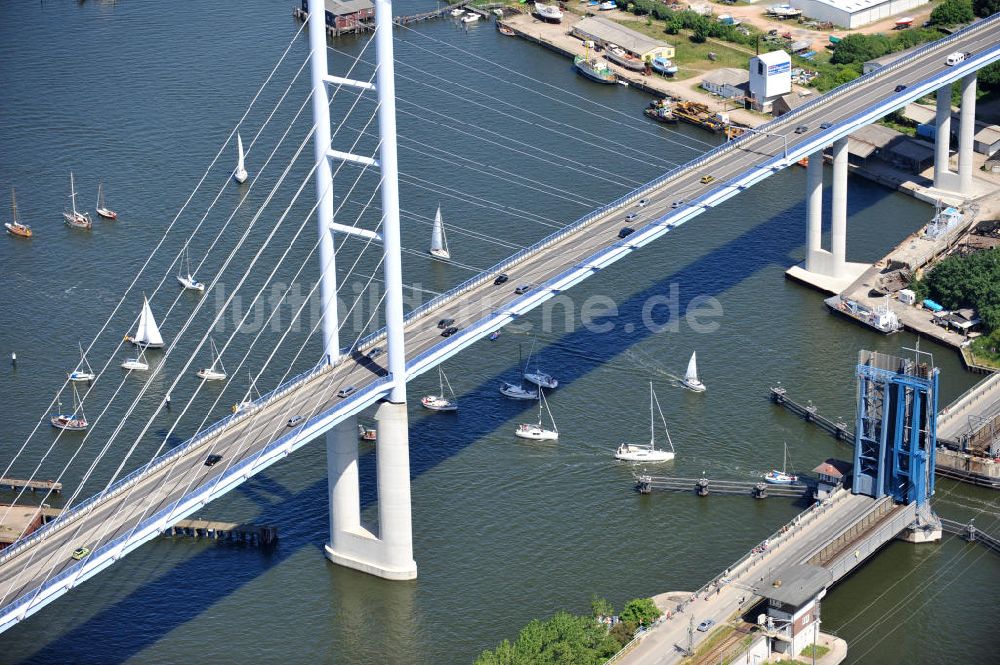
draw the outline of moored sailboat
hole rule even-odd
[[[448,248],[447,240],[441,214],[440,204],[437,209],[433,225],[431,243],[429,253],[436,257],[444,259],[450,259],[450,252]]]
[[[773,469],[763,476],[764,481],[770,484],[792,484],[798,482],[798,475],[787,474],[787,443],[784,444],[782,471]]]
[[[427,395],[421,398],[421,404],[426,408],[435,411],[440,411],[445,412],[458,410],[458,404],[456,396],[441,367],[439,365],[439,392],[435,395]],[[445,386],[446,384],[451,397],[446,396]]]
[[[673,460],[675,456],[675,452],[666,422],[650,381],[650,444],[637,444],[621,443],[614,453],[614,457],[619,460],[637,462],[661,462]],[[653,412],[654,405],[660,416],[665,432],[669,450],[657,449],[655,443],[655,424]]]
[[[540,370],[536,362],[535,372],[527,372],[527,366],[533,352],[534,344],[532,347],[532,353],[529,353],[529,360],[525,364],[525,370],[523,374],[524,380],[541,388],[554,389],[558,387],[559,383],[553,376]]]
[[[200,292],[204,292],[205,288],[204,283],[199,282],[191,272],[190,261],[188,248],[186,246],[182,251],[183,255],[183,259],[179,261],[178,268],[177,280],[185,290],[191,290]],[[182,271],[182,267],[186,269],[186,273]]]
[[[103,183],[99,181],[98,199],[96,211],[99,216],[106,219],[113,220],[117,219],[117,213],[106,207],[103,191]]]
[[[245,167],[243,144],[239,132],[237,132],[238,161],[237,166],[232,175],[233,179],[240,184],[244,183],[248,177],[248,173]]]
[[[63,215],[66,224],[74,228],[87,229],[92,229],[92,222],[88,214],[84,212],[80,212],[76,209],[75,200],[76,193],[73,172],[70,173],[71,187],[71,193],[70,195],[72,207],[71,211],[64,211]]]
[[[86,358],[82,347],[82,343],[78,343],[80,351],[81,359],[76,369],[68,375],[69,380],[75,382],[89,382],[94,380],[96,376]]]
[[[199,369],[196,375],[206,381],[215,381],[224,380],[228,377],[222,364],[220,354],[219,354],[213,338],[210,338],[210,344],[212,359],[211,367]]]
[[[16,192],[12,186],[12,221],[4,224],[9,234],[17,237],[30,238],[33,234],[31,227],[22,223],[18,220],[18,216],[16,200]]]
[[[544,396],[544,391],[539,389],[538,391],[539,408],[538,423],[525,423],[519,424],[514,433],[519,438],[534,440],[558,440],[558,429],[555,423],[550,409]],[[552,430],[543,428],[543,423],[542,414],[543,410],[548,413],[549,418],[552,424]]]
[[[73,410],[70,414],[61,413],[61,401],[58,405],[60,412],[52,415],[49,422],[56,428],[69,431],[81,431],[86,430],[89,425],[84,413],[75,385],[74,384],[73,389],[74,402],[73,405]]]
[[[695,392],[704,392],[707,388],[698,378],[697,372],[696,351],[692,353],[682,384],[685,387]]]
[[[125,339],[135,345],[148,348],[161,348],[165,345],[154,318],[147,298],[144,295],[144,301],[142,309],[135,334],[126,337]]]

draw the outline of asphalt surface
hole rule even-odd
[[[508,270],[509,282],[495,287],[490,281],[406,324],[406,354],[408,359],[445,341],[435,324],[440,317],[455,318],[455,325],[463,329],[490,316],[495,310],[520,298],[513,291],[521,283],[542,284],[575,265],[584,265],[593,255],[620,242],[617,233],[625,225],[638,229],[670,212],[674,201],[688,201],[712,192],[753,165],[782,154],[787,143],[789,148],[816,137],[823,122],[840,122],[893,95],[896,85],[914,85],[945,69],[944,56],[956,50],[977,53],[1000,42],[1000,29],[992,27],[938,46],[922,58],[859,87],[831,102],[776,123],[768,135],[756,134],[744,142],[740,148],[714,157],[710,162],[682,172],[649,192],[650,205],[610,212]],[[0,564],[0,607],[8,606],[75,563],[70,554],[83,545],[94,551],[165,507],[215,479],[230,466],[253,455],[289,431],[285,422],[294,415],[313,416],[341,402],[335,393],[346,384],[362,388],[384,375],[385,355],[372,362],[357,354],[214,434],[204,442],[152,472],[127,491],[104,500],[95,510],[52,531],[49,535]],[[208,454],[221,454],[224,460],[211,467],[203,465]],[[626,224],[623,217],[630,211],[640,212],[639,220]],[[805,133],[795,135],[794,128],[807,126]],[[712,176],[712,183],[701,183],[702,176]]]

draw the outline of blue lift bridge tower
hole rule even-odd
[[[859,354],[857,367],[858,385],[856,431],[856,445],[854,455],[853,493],[867,495],[877,499],[890,495],[899,504],[915,504],[917,521],[914,527],[924,532],[924,537],[916,536],[916,540],[935,539],[932,534],[940,529],[939,521],[930,509],[929,499],[934,493],[936,430],[939,370],[933,366],[933,357],[918,350],[914,359],[901,358],[883,353],[863,350]]]

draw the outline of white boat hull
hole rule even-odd
[[[554,389],[558,387],[559,383],[555,378],[550,375],[543,373],[525,373],[523,376],[525,380],[539,387],[549,389]]]
[[[706,386],[699,381],[695,380],[690,380],[686,379],[682,381],[682,385],[686,388],[692,391],[697,392],[702,392],[706,391]]]
[[[447,250],[432,249],[428,251],[432,256],[443,259],[450,259],[450,252]]]
[[[429,410],[447,412],[458,410],[458,404],[445,398],[432,395],[421,398],[421,405]]]
[[[524,439],[540,441],[553,440],[558,440],[558,432],[544,429],[534,424],[523,424],[518,426],[514,433],[516,437]]]
[[[176,279],[186,290],[191,290],[200,292],[204,292],[206,286],[202,283],[197,281],[190,275],[186,277],[178,275]]]
[[[136,359],[129,359],[121,363],[121,367],[126,370],[133,371],[148,371],[149,365],[146,363]]]
[[[503,384],[500,389],[501,394],[512,399],[529,400],[538,400],[538,394],[537,390],[533,391],[529,391],[517,386],[510,384]]]
[[[648,446],[642,446],[623,444],[616,451],[614,455],[615,459],[634,462],[645,462],[650,463],[672,461],[675,457],[675,453],[670,451],[650,449]]]
[[[210,368],[205,368],[197,371],[197,376],[206,381],[215,381],[224,380],[228,377],[226,373],[217,371]]]
[[[70,381],[77,382],[88,382],[92,381],[96,378],[95,374],[87,372],[73,371],[68,377]]]
[[[86,430],[89,424],[86,420],[80,419],[75,419],[71,416],[63,415],[58,415],[51,418],[50,421],[53,427],[64,430],[71,431],[82,431]]]
[[[242,184],[248,179],[248,172],[244,169],[239,169],[234,172],[232,177],[237,183]]]

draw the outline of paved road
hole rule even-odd
[[[250,457],[287,432],[286,421],[290,416],[319,414],[339,403],[336,393],[344,384],[365,387],[384,374],[384,357],[377,364],[358,355],[350,358],[299,386],[296,390],[231,423],[198,446],[148,474],[130,490],[104,500],[100,507],[64,526],[0,564],[0,608],[16,601],[74,563],[70,557],[74,549],[83,545],[95,550],[190,492],[216,479],[228,466]],[[1000,30],[991,27],[942,45],[920,59],[873,80],[824,105],[778,123],[769,135],[755,135],[744,141],[740,148],[715,157],[708,163],[684,171],[649,192],[650,205],[634,209],[641,217],[628,225],[638,228],[670,212],[673,201],[688,201],[718,189],[723,182],[740,175],[754,165],[783,153],[786,142],[790,148],[817,135],[821,123],[842,121],[891,95],[898,84],[911,86],[944,69],[944,56],[954,50],[977,52],[1000,43]],[[626,211],[619,210],[596,220],[508,270],[510,281],[499,287],[487,281],[455,301],[408,322],[406,329],[406,347],[408,359],[443,342],[435,323],[442,316],[454,317],[458,326],[467,327],[490,316],[496,309],[517,299],[513,288],[522,283],[541,284],[576,265],[583,265],[598,252],[616,244]],[[203,463],[208,454],[221,454],[224,461],[209,468]],[[804,134],[793,134],[794,127],[807,126]],[[710,183],[699,182],[707,174],[715,179]]]
[[[978,428],[985,422],[1000,416],[1000,374],[993,374],[984,379],[967,393],[969,398],[956,405],[952,404],[947,407],[947,418],[939,414],[937,435],[939,439],[958,441],[973,428]]]

